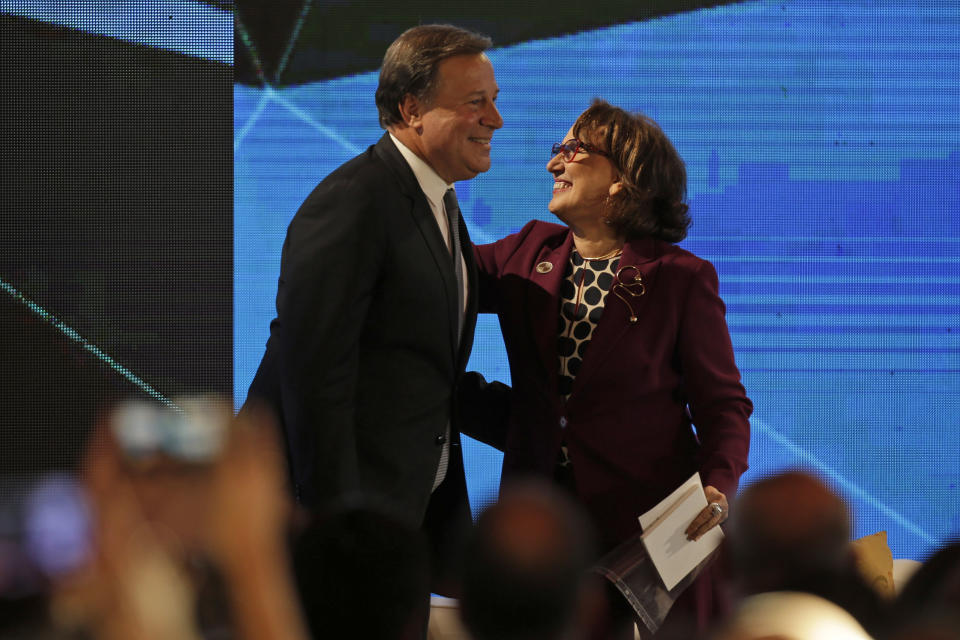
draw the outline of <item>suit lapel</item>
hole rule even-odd
[[[467,296],[466,315],[464,320],[463,333],[460,337],[459,347],[458,370],[465,370],[471,351],[479,305],[478,292],[479,281],[474,253],[468,230],[461,212],[459,219],[459,235],[461,243],[461,249],[466,265],[464,276],[467,283]]]
[[[453,357],[458,358],[460,340],[457,334],[458,321],[457,298],[457,283],[450,251],[444,241],[434,215],[412,170],[389,137],[389,133],[385,133],[374,147],[375,151],[397,178],[403,194],[412,201],[410,213],[426,244],[443,281],[450,329],[450,341]],[[465,237],[469,247],[469,237],[466,232],[461,218],[461,247]],[[463,251],[465,256],[470,255],[472,260],[472,248]],[[476,270],[473,266],[473,278],[476,279]],[[468,272],[471,265],[468,261]]]
[[[563,242],[557,247],[543,246],[532,264],[528,275],[527,306],[527,327],[532,333],[531,339],[536,346],[549,384],[549,389],[556,390],[559,364],[557,346],[560,306],[559,301],[560,289],[567,263],[570,258],[572,243],[572,235],[568,231]]]
[[[611,351],[616,347],[627,332],[637,329],[641,322],[631,322],[631,316],[642,318],[650,298],[650,290],[655,286],[660,263],[655,239],[645,238],[625,245],[617,270],[619,276],[605,296],[603,314],[593,333],[580,370],[574,381],[570,401],[574,402],[579,390],[589,383],[591,377],[596,371],[601,370]]]

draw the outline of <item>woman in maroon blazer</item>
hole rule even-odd
[[[639,531],[637,518],[698,470],[710,504],[687,529],[694,538],[726,519],[729,502],[747,465],[751,404],[739,379],[713,265],[672,244],[684,238],[688,225],[685,165],[662,130],[652,120],[596,100],[574,123],[546,167],[555,180],[549,208],[566,226],[534,221],[501,241],[477,247],[481,312],[498,313],[511,368],[512,385],[504,446],[503,479],[532,474],[551,477],[571,490],[592,516],[607,550]],[[679,609],[695,608],[700,628],[722,611],[714,585],[716,571],[706,570],[683,596]]]

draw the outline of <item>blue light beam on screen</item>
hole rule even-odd
[[[273,89],[268,87],[265,90],[266,95],[289,111],[295,116],[330,140],[334,142],[352,156],[358,154],[362,151],[362,147],[351,142],[346,138],[338,133],[335,129],[328,127],[311,117],[308,112],[295,104]]]
[[[125,379],[159,402],[173,409],[180,409],[177,405],[125,366],[82,336],[74,329],[36,303],[25,296],[13,286],[0,278],[0,288],[36,316],[91,354]]]
[[[244,139],[256,123],[270,99],[271,93],[263,90],[262,94],[253,111],[247,119],[245,123],[235,136],[234,141],[234,153],[238,150]]]
[[[45,0],[0,0],[0,12],[67,27],[76,30],[228,64],[233,64],[233,12],[190,0],[97,0],[75,1]]]
[[[595,95],[659,121],[686,161],[693,226],[684,247],[715,263],[738,363],[756,410],[747,484],[779,470],[801,466],[825,475],[850,499],[857,536],[885,529],[895,557],[923,559],[940,542],[960,533],[960,509],[953,509],[960,480],[960,211],[960,2],[799,1],[742,3],[491,50],[505,126],[493,136],[492,170],[456,187],[472,238],[479,243],[511,234],[531,218],[553,220],[546,208],[552,181],[545,168],[550,149]],[[270,92],[235,86],[235,392],[241,403],[263,350],[273,309],[280,250],[289,219],[317,181],[381,136],[373,98],[377,77],[368,73]],[[473,509],[496,497],[500,458],[487,447],[464,440]],[[470,366],[491,379],[510,380],[495,318],[481,316]]]
[[[752,429],[772,439],[792,454],[796,459],[804,462],[846,492],[858,499],[866,502],[889,518],[910,531],[932,546],[938,541],[920,527],[886,505],[849,480],[842,474],[826,466],[816,457],[797,445],[762,421],[754,419],[751,423]]]

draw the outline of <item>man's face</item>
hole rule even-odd
[[[434,94],[427,104],[421,104],[421,111],[414,125],[419,134],[420,149],[425,160],[446,182],[452,182],[469,179],[490,168],[490,143],[493,132],[502,126],[503,121],[495,105],[498,90],[492,65],[483,53],[474,55],[462,55],[448,58],[439,63]]]

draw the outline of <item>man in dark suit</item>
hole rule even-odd
[[[380,123],[387,131],[380,141],[330,174],[306,199],[290,224],[284,244],[274,320],[264,357],[249,390],[248,401],[266,401],[278,414],[285,438],[294,493],[299,504],[316,509],[354,493],[383,501],[416,527],[424,528],[436,554],[442,558],[456,528],[470,525],[457,424],[451,424],[455,387],[469,357],[477,312],[475,264],[466,227],[460,214],[452,184],[490,169],[490,138],[503,122],[494,103],[498,90],[486,50],[492,44],[488,38],[447,24],[414,27],[401,35],[386,51],[376,94]],[[435,581],[433,590],[443,593],[449,587]]]

